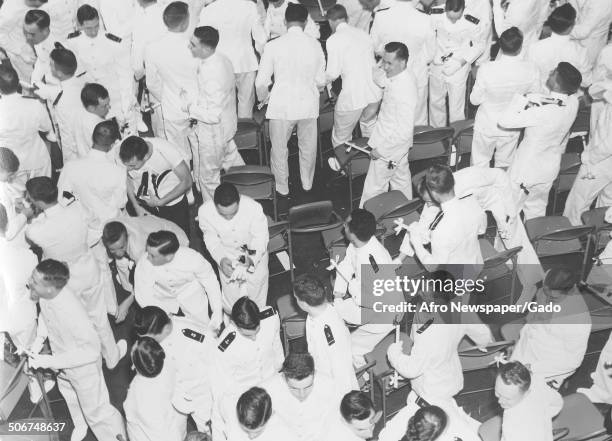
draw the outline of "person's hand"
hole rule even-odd
[[[20,199],[15,202],[15,210],[17,214],[23,214],[28,220],[33,218],[35,214],[34,207],[30,204],[26,203],[21,199]]]
[[[216,333],[218,332],[220,328],[223,321],[223,314],[222,312],[220,313],[213,313],[210,320],[209,324],[209,328]]]
[[[387,354],[389,358],[391,358],[399,355],[403,353],[403,342],[401,339],[399,342],[395,342],[390,345],[387,351]]]
[[[129,299],[125,299],[118,307],[115,316],[115,323],[119,323],[123,322],[126,318],[130,308],[133,302]]]
[[[145,216],[149,214],[146,209],[145,209],[141,206],[137,204],[133,206],[136,213],[136,216],[139,217]]]
[[[222,272],[225,276],[229,278],[231,277],[234,270],[232,263],[230,259],[226,257],[225,257],[221,259],[219,266]]]
[[[159,207],[164,205],[164,204],[161,199],[156,196],[152,194],[151,194],[147,197],[143,199],[149,207]]]
[[[240,264],[233,271],[230,278],[230,281],[234,281],[241,282],[246,281],[247,275],[247,269],[244,265]]]
[[[56,365],[56,360],[55,356],[46,354],[40,354],[28,353],[29,360],[28,361],[30,368],[35,369],[48,369],[57,370],[58,368]]]

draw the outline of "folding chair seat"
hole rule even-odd
[[[568,429],[567,435],[561,440],[574,441],[587,441],[585,440],[598,441],[611,440],[612,436],[608,434],[604,426],[604,417],[597,409],[593,403],[584,395],[579,393],[574,393],[564,397],[562,410],[553,421],[553,429]]]

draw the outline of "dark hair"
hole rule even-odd
[[[9,94],[16,93],[19,89],[19,77],[17,72],[12,66],[8,65],[0,65],[0,93],[5,94]]]
[[[109,147],[120,138],[120,134],[117,125],[111,120],[106,120],[97,124],[94,128],[92,135],[92,139],[93,143],[99,146]]]
[[[461,11],[465,9],[465,0],[446,0],[445,7],[445,12],[457,12]]]
[[[121,144],[119,152],[119,156],[122,162],[126,162],[134,158],[138,160],[143,160],[147,154],[149,150],[149,148],[145,140],[137,136],[133,135],[126,138]]]
[[[45,11],[40,9],[31,9],[26,12],[25,16],[24,21],[26,25],[36,24],[39,30],[47,29],[50,25],[50,18],[49,14]]]
[[[516,27],[511,27],[507,29],[500,35],[499,40],[500,48],[503,53],[511,55],[518,54],[521,50],[523,42],[523,35],[521,31]]]
[[[171,321],[167,313],[157,306],[145,306],[136,310],[133,328],[135,334],[142,337],[148,335],[159,335],[163,330]]]
[[[556,74],[557,81],[563,90],[563,92],[569,95],[576,93],[579,88],[582,81],[582,76],[580,72],[571,64],[567,62],[560,62],[556,68]]]
[[[353,390],[345,395],[342,399],[340,405],[340,412],[345,421],[350,424],[352,420],[357,420],[361,421],[369,419],[374,411],[374,406],[368,395],[358,390]]]
[[[427,170],[424,181],[424,185],[429,193],[433,191],[440,194],[446,194],[453,190],[455,183],[452,171],[448,166],[440,164],[434,164]]]
[[[223,207],[227,207],[235,203],[239,202],[240,196],[238,191],[235,185],[225,182],[220,183],[214,191],[213,200],[215,204]]]
[[[29,195],[34,201],[39,201],[48,204],[50,204],[58,201],[58,188],[51,178],[44,176],[30,178],[26,183],[26,190]]]
[[[236,301],[232,307],[231,316],[232,319],[238,328],[249,330],[255,330],[260,324],[260,318],[259,316],[260,312],[259,308],[255,302],[246,296],[243,296]]]
[[[210,26],[203,26],[197,27],[194,31],[194,36],[201,44],[206,46],[212,49],[216,49],[219,41],[219,34],[218,30]]]
[[[77,60],[75,54],[71,51],[67,49],[63,48],[54,48],[50,54],[50,58],[54,63],[56,69],[65,75],[70,76],[74,75],[77,69]]]
[[[542,283],[550,289],[567,293],[578,283],[578,275],[568,267],[554,267],[547,272]]]
[[[257,429],[265,425],[269,420],[272,414],[272,401],[270,396],[263,388],[257,387],[252,387],[241,395],[236,404],[236,412],[239,423],[248,429],[253,430]]]
[[[577,14],[576,11],[572,5],[567,3],[553,10],[549,17],[547,22],[554,33],[562,34],[567,32],[575,23]]]
[[[440,407],[434,406],[426,406],[418,409],[415,413],[409,420],[405,437],[406,441],[435,441],[445,429],[447,424],[448,418],[445,412]]]
[[[340,4],[336,4],[327,10],[326,13],[325,18],[330,21],[341,20],[348,20],[348,15],[345,7]]]
[[[288,3],[287,7],[285,11],[285,21],[288,23],[292,22],[296,22],[305,23],[308,17],[308,12],[307,8],[303,5],[298,3]]]
[[[0,232],[4,234],[6,232],[8,224],[8,217],[7,212],[5,207],[1,202],[0,205]]]
[[[104,245],[110,245],[115,243],[121,239],[125,234],[127,237],[127,230],[124,224],[118,221],[111,221],[106,224],[103,229],[102,236],[102,241]]]
[[[57,289],[61,289],[65,287],[69,280],[70,276],[69,267],[64,263],[51,259],[47,259],[42,261],[36,266],[35,270],[42,275],[42,277],[46,284],[51,285]]]
[[[351,219],[348,223],[348,225],[350,232],[356,235],[359,240],[365,242],[369,241],[376,231],[376,220],[373,214],[365,209],[357,208],[352,211],[350,215]]]
[[[159,253],[164,256],[175,254],[179,249],[180,245],[176,234],[170,231],[164,230],[160,230],[152,233],[148,236],[146,244],[148,247],[157,248]]]
[[[314,360],[311,354],[307,352],[291,352],[286,357],[281,368],[280,372],[284,374],[286,378],[297,380],[302,380],[314,374]]]
[[[99,19],[99,13],[95,8],[88,4],[84,4],[78,8],[76,18],[77,16],[77,21],[81,26],[85,21],[89,21]]]
[[[100,100],[109,98],[109,94],[107,89],[103,85],[96,83],[86,83],[82,89],[80,97],[83,105],[86,109],[89,105],[90,106],[94,107],[98,105]]]
[[[499,376],[506,385],[514,385],[519,386],[520,390],[524,392],[529,389],[531,382],[531,374],[527,367],[518,361],[510,361],[504,364],[500,364],[497,375]]]
[[[327,300],[326,292],[323,284],[315,275],[307,273],[298,276],[293,284],[293,291],[296,297],[310,306],[318,306],[324,304]]]
[[[395,57],[403,61],[407,62],[409,58],[409,51],[406,45],[400,42],[388,42],[384,47],[385,52],[390,53],[394,53]]]
[[[212,439],[208,433],[201,432],[197,431],[189,431],[185,437],[184,441],[212,441]]]
[[[20,164],[19,159],[11,149],[4,147],[0,147],[0,169],[8,173],[14,173],[18,171]]]
[[[181,1],[176,1],[171,3],[164,9],[163,14],[163,20],[165,25],[170,29],[175,29],[179,27],[184,22],[189,19],[189,9],[187,4]]]
[[[163,368],[166,355],[160,344],[154,339],[150,337],[140,337],[134,345],[131,356],[134,366],[139,374],[148,378],[153,378],[159,375]]]

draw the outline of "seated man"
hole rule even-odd
[[[591,319],[588,307],[581,294],[576,287],[576,276],[573,271],[568,268],[553,268],[547,272],[544,278],[542,290],[537,295],[539,306],[551,305],[559,307],[559,312],[533,312],[528,314],[526,323],[520,331],[520,336],[510,358],[530,366],[531,371],[545,378],[552,387],[559,388],[565,379],[574,373],[581,364],[585,354],[591,329]]]
[[[410,404],[401,410],[387,423],[378,436],[378,441],[389,441],[404,440],[408,434],[412,436],[416,435],[418,439],[441,441],[478,441],[482,439],[477,435],[476,429],[465,424],[453,409],[447,410],[437,406],[428,405],[423,399],[419,404]]]
[[[382,415],[382,412],[376,412],[373,404],[368,395],[360,391],[355,390],[346,394],[343,398],[340,404],[340,412],[329,431],[325,439],[331,441],[358,441],[371,439],[374,435],[375,426]]]

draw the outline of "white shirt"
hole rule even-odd
[[[338,390],[338,383],[317,370],[314,375],[314,380],[311,392],[304,401],[300,401],[290,392],[283,374],[277,374],[260,385],[271,397],[275,413],[300,441],[320,441],[337,415],[341,399],[344,393]]]
[[[274,413],[273,414],[265,425],[265,430],[256,436],[257,441],[297,441],[298,437],[292,433],[285,423]],[[228,439],[232,441],[251,441],[248,434],[236,423],[230,425],[228,432]]]
[[[76,27],[76,15],[79,6],[84,3],[83,0],[50,0],[39,8],[46,11],[50,17],[50,38],[56,41],[63,42],[67,35],[74,31]]]
[[[85,157],[91,151],[91,147],[93,143],[93,133],[95,128],[98,123],[105,121],[102,117],[94,113],[90,112],[82,106],[79,109],[75,109],[73,117],[73,134],[76,146],[79,153],[79,158]]]
[[[509,131],[499,127],[498,120],[511,102],[515,93],[522,94],[539,91],[541,87],[540,76],[538,69],[532,62],[522,60],[519,56],[507,56],[502,54],[495,60],[481,65],[473,88],[470,97],[471,104],[479,105],[475,119],[474,130],[492,136],[513,136],[518,135],[516,130]]]
[[[348,17],[348,22],[350,25],[369,33],[371,27],[376,15],[379,11],[386,10],[395,3],[395,0],[381,0],[378,6],[376,6],[372,12],[364,9],[358,0],[340,0],[336,3],[345,7]]]
[[[8,222],[5,233],[5,239],[9,241],[24,245],[26,244],[25,239],[24,230],[27,220],[24,214],[18,213],[16,205],[18,200],[23,200],[25,197],[25,183],[19,182],[19,180],[14,180],[11,182],[0,182],[0,202],[6,210]]]
[[[589,57],[591,63],[595,62],[601,50],[606,44],[608,37],[610,23],[612,22],[612,3],[607,0],[569,0],[570,4],[577,10],[577,21],[571,33],[572,38],[579,41],[583,47],[587,48]]]
[[[197,251],[181,246],[170,262],[159,266],[152,265],[145,253],[137,262],[134,279],[135,297],[138,304],[142,307],[151,305],[159,307],[168,313],[177,313],[179,308],[190,318],[197,318],[199,322],[208,323],[208,303],[207,298],[213,296],[220,299],[221,295],[219,284],[211,265]]]
[[[561,62],[568,62],[581,72],[582,78],[582,87],[588,87],[591,83],[591,77],[592,63],[589,58],[587,49],[580,45],[578,42],[571,40],[569,35],[561,35],[553,33],[550,37],[543,40],[536,41],[530,46],[527,52],[527,59],[531,61],[538,67],[542,81],[545,82],[549,75],[557,66]]]
[[[287,30],[285,22],[285,12],[289,3],[298,4],[297,0],[286,0],[278,6],[272,3],[269,4],[264,22],[264,29],[267,40],[273,39],[285,34]],[[320,34],[318,25],[314,22],[309,13],[305,27],[304,32],[316,39],[319,39]]]
[[[162,37],[168,31],[163,21],[163,11],[161,7],[158,3],[154,3],[144,8],[137,8],[133,18],[134,27],[133,28],[132,38],[131,59],[134,76],[138,79],[142,78],[145,73],[144,63],[146,46],[150,43]]]
[[[237,128],[236,89],[236,85],[230,59],[221,53],[215,52],[214,54],[199,63],[197,67],[197,88],[199,92],[196,100],[189,108],[189,116],[205,126],[210,125],[220,127],[224,141],[228,142],[235,135]]]
[[[219,31],[219,41],[217,50],[227,56],[232,63],[235,73],[251,72],[257,70],[257,61],[251,39],[255,40],[255,46],[259,51],[266,40],[263,27],[254,2],[247,0],[216,0],[201,10],[199,26],[211,26]]]
[[[110,160],[104,152],[92,149],[87,156],[67,163],[62,170],[58,183],[59,195],[66,191],[72,194],[90,214],[89,233],[89,244],[94,244],[100,239],[104,225],[113,218],[119,216],[127,201],[126,182],[127,178],[125,169]]]
[[[326,73],[326,82],[332,82],[338,77],[342,77],[342,90],[335,105],[335,111],[351,111],[360,109],[381,99],[382,93],[380,87],[375,84],[372,74],[375,67],[374,50],[373,44],[367,33],[345,23],[340,23],[334,33],[327,39],[326,44],[328,59]]]
[[[477,60],[484,51],[486,39],[486,22],[465,12],[462,17],[453,23],[448,18],[445,13],[432,15],[431,21],[436,35],[436,41],[435,58],[445,57],[452,53],[450,60],[465,60],[468,66]]]
[[[53,131],[48,114],[42,104],[36,99],[23,97],[16,93],[8,95],[3,95],[0,99],[0,145],[10,148],[18,158],[20,163],[20,168],[22,172],[45,167],[50,164],[50,158],[46,145],[40,137],[38,132],[52,133]]]
[[[51,75],[50,64],[50,52],[54,49],[55,41],[50,34],[48,37],[41,42],[33,46],[33,49],[36,55],[36,60],[34,64],[34,67],[31,78],[32,83],[44,82],[43,79],[44,77],[46,82],[57,84],[58,80]]]
[[[371,147],[376,149],[384,158],[398,161],[407,154],[413,143],[413,134],[415,115],[415,109],[418,96],[417,87],[417,81],[411,70],[407,69],[391,78],[387,78],[384,82],[384,88],[382,100],[377,120],[368,142]]]
[[[145,50],[145,66],[147,87],[156,99],[162,104],[161,108],[165,118],[171,120],[185,120],[189,117],[182,108],[181,94],[185,93],[189,96],[197,96],[197,69],[198,63],[189,50],[189,34],[167,31],[162,37],[148,45]]]
[[[506,112],[499,120],[500,127],[509,128],[525,128],[523,137],[509,170],[512,181],[521,182],[526,186],[553,182],[559,171],[561,156],[565,150],[570,129],[576,117],[578,109],[578,100],[575,95],[570,96],[552,92],[549,97],[564,101],[565,105],[561,106],[554,104],[532,107],[525,109],[527,99],[521,96],[516,96]]]
[[[319,114],[319,101],[320,97],[318,88],[325,84],[325,58],[319,42],[305,33],[298,26],[292,26],[285,35],[267,43],[261,59],[260,65],[255,84],[259,100],[263,102],[270,96],[265,118],[272,119],[296,120],[317,118]],[[267,88],[272,82],[272,75],[274,75],[274,84],[270,93]]]
[[[435,48],[435,35],[430,16],[416,10],[411,1],[402,0],[396,2],[388,9],[376,14],[370,33],[377,53],[382,54],[385,44],[395,41],[404,43],[409,51],[408,67],[413,71],[419,88],[426,87],[428,79],[428,71],[427,64],[433,59]]]
[[[505,12],[501,7],[500,0],[493,1],[493,12],[495,29],[497,34],[500,35],[506,30],[515,26],[523,33],[523,52],[534,42],[538,40],[542,29],[542,25],[546,18],[549,3],[538,0],[513,0],[509,2]]]
[[[352,390],[359,389],[352,362],[352,354],[350,334],[342,318],[331,304],[327,304],[322,312],[316,317],[309,314],[306,320],[306,336],[308,347],[308,352],[313,355],[316,371],[332,378],[337,385],[338,389],[346,393]]]
[[[22,29],[26,12],[31,9],[25,4],[25,0],[5,0],[0,10],[0,46],[12,55],[31,59],[33,61],[34,53],[31,47],[27,42],[23,33]],[[28,80],[24,78],[21,80]]]

